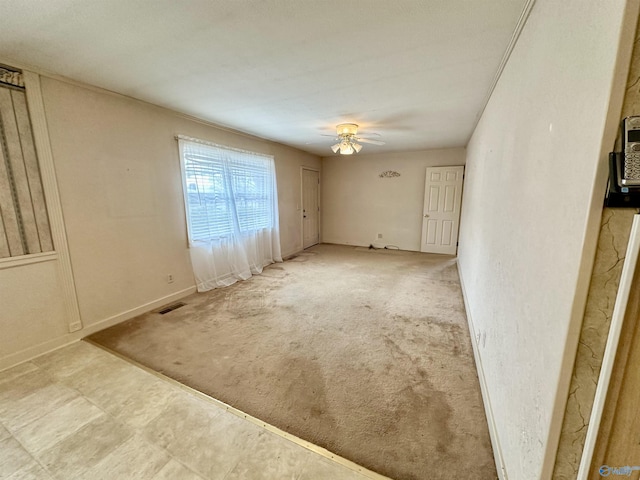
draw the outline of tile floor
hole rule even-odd
[[[214,403],[85,342],[79,342],[0,373],[0,479],[155,479],[217,479],[363,480],[377,477],[367,472],[359,473],[229,412]]]

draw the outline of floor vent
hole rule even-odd
[[[182,302],[178,302],[173,304],[162,307],[159,309],[154,312],[163,315],[186,305],[187,304]]]

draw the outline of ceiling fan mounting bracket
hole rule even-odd
[[[341,137],[345,135],[349,136],[353,136],[357,135],[358,125],[354,123],[344,123],[342,124],[338,124],[336,127],[337,135]]]

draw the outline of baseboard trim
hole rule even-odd
[[[0,371],[7,369],[24,362],[28,361],[57,349],[62,348],[96,332],[125,321],[152,310],[185,297],[197,291],[195,285],[188,288],[163,297],[89,325],[85,325],[83,329],[36,345],[8,355],[0,359]]]
[[[295,257],[304,252],[304,250],[298,250],[291,253],[283,254],[282,257],[283,261],[287,261]]]
[[[19,351],[8,355],[0,359],[0,371],[8,369],[17,365],[31,360],[46,353],[65,347],[81,339],[78,331],[77,333],[67,334],[56,338]]]
[[[153,310],[197,292],[196,291],[196,286],[194,285],[185,289],[147,303],[92,324],[86,326],[80,333],[83,338],[99,331]]]
[[[475,363],[479,380],[482,398],[488,425],[491,443],[493,448],[494,458],[497,469],[498,476],[500,480],[509,480],[504,462],[504,458],[501,450],[499,438],[491,403],[481,358],[478,347],[478,343],[472,318],[465,287],[464,281],[458,261],[458,271],[470,334]]]

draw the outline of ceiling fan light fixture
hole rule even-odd
[[[337,139],[338,143],[330,147],[334,153],[338,153],[342,155],[350,155],[359,153],[364,146],[358,142],[369,143],[380,145],[384,145],[384,142],[369,139],[366,137],[362,138],[357,136],[358,125],[354,123],[345,123],[336,125]]]
[[[336,129],[338,136],[345,135],[356,135],[358,127],[358,125],[357,124],[349,123],[345,123],[343,124],[338,124],[336,128]]]
[[[351,143],[347,141],[343,141],[340,145],[340,154],[345,155],[350,155],[354,153],[354,149]]]

